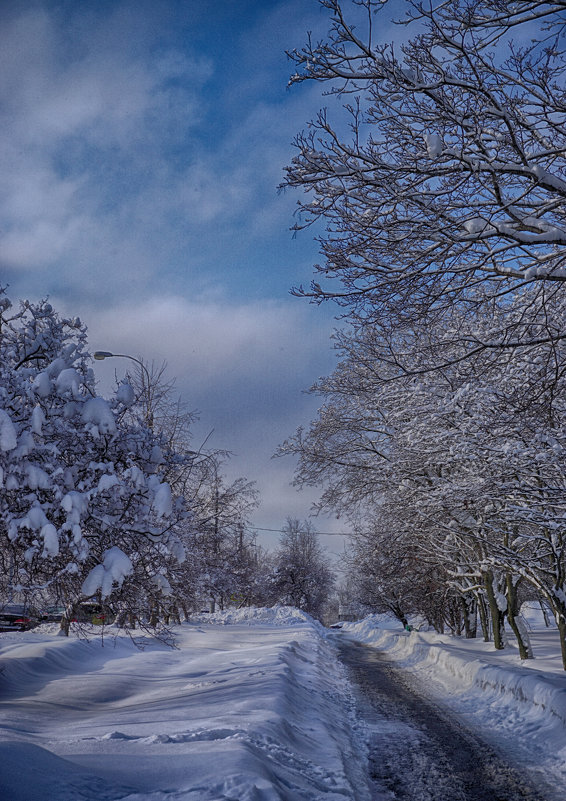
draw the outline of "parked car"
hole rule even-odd
[[[19,605],[11,604],[0,608],[0,632],[19,631],[25,631],[35,627],[39,622],[36,616],[32,614],[24,605]]]
[[[111,624],[114,620],[115,616],[112,610],[105,606],[101,606],[99,603],[87,601],[80,604],[75,620],[82,622],[91,623],[95,625]]]
[[[48,606],[41,609],[39,616],[41,622],[60,622],[65,611],[65,607],[61,606],[54,605],[52,606]]]
[[[109,607],[100,605],[97,601],[83,601],[75,609],[71,622],[89,623],[99,625],[112,623],[115,617],[114,613]],[[43,623],[48,622],[61,622],[62,618],[65,613],[65,607],[61,605],[50,605],[42,608],[38,615],[39,621]]]

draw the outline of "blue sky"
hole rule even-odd
[[[315,415],[317,400],[303,394],[315,379],[333,370],[334,358],[329,337],[334,325],[332,308],[315,308],[288,295],[291,285],[309,282],[318,250],[312,231],[293,238],[289,231],[297,195],[276,192],[286,164],[292,156],[291,140],[325,102],[317,85],[286,86],[292,68],[283,51],[303,45],[307,30],[322,38],[328,27],[328,15],[315,0],[219,0],[210,3],[203,0],[2,0],[0,12],[0,279],[12,298],[49,296],[56,308],[82,317],[89,327],[91,348],[125,352],[160,364],[165,359],[188,406],[201,412],[196,439],[215,429],[209,445],[234,451],[230,472],[257,481],[264,501],[254,520],[257,525],[278,528],[287,516],[306,517],[314,495],[290,489],[293,460],[270,459],[278,444]],[[103,383],[126,366],[117,360],[95,366]],[[342,522],[314,521],[323,530],[342,530]]]

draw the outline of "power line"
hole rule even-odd
[[[353,532],[323,532],[316,530],[313,532],[318,535],[327,536],[342,536],[349,537],[353,536]],[[254,526],[250,526],[251,529],[255,531],[260,531],[276,533],[287,533],[288,530],[279,529],[265,528]]]

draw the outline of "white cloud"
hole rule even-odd
[[[208,446],[232,451],[235,455],[226,469],[231,477],[242,475],[257,482],[263,498],[257,519],[282,525],[287,516],[304,518],[317,492],[310,490],[300,493],[291,487],[294,465],[293,458],[272,459],[277,447],[302,424],[306,425],[315,412],[318,401],[304,392],[315,377],[331,370],[334,362],[328,343],[331,320],[323,327],[307,307],[293,301],[238,304],[219,298],[203,298],[190,301],[173,297],[157,297],[140,303],[125,303],[102,310],[65,306],[54,298],[54,305],[66,313],[80,314],[89,327],[90,350],[107,350],[168,364],[168,376],[176,378],[176,387],[190,408],[200,412],[200,422],[195,429],[195,445],[199,445],[209,432],[215,430]],[[111,386],[115,373],[120,377],[132,364],[121,358],[94,363],[95,372],[103,389]]]
[[[159,193],[164,194],[171,180],[166,150],[171,142],[185,136],[199,119],[198,92],[212,69],[206,58],[194,58],[173,48],[143,47],[127,34],[136,27],[132,11],[117,4],[113,14],[90,16],[90,26],[79,16],[59,16],[55,7],[24,9],[0,19],[0,97],[3,110],[0,131],[0,227],[3,233],[2,262],[5,269],[24,275],[46,265],[52,266],[57,282],[78,287],[85,273],[88,278],[96,263],[106,265],[108,284],[121,272],[136,272],[146,252],[156,262],[163,252],[163,242],[152,250],[144,240],[144,225]],[[161,208],[165,220],[175,202],[172,198]],[[151,39],[146,31],[141,40]]]
[[[275,24],[269,7],[260,9],[266,28],[239,30],[240,44],[231,49],[241,57],[227,73],[194,46],[188,16],[210,16],[210,4],[119,0],[115,3],[91,4],[38,2],[0,4],[0,173],[1,283],[9,282],[12,298],[51,295],[55,307],[82,316],[89,325],[91,346],[167,362],[189,407],[201,411],[201,434],[215,428],[213,446],[235,450],[234,471],[266,483],[266,509],[304,517],[305,498],[292,510],[292,462],[270,461],[278,443],[311,417],[316,401],[302,394],[318,375],[330,371],[329,318],[285,294],[294,280],[308,280],[310,266],[305,253],[287,232],[295,197],[277,197],[276,187],[291,153],[290,138],[318,108],[315,86],[287,93],[284,47],[296,42],[290,31],[308,29],[300,20],[303,2],[278,3]],[[182,7],[187,40],[168,36]],[[116,361],[96,365],[97,373],[108,377],[128,364]],[[283,300],[252,300],[270,295],[275,284]],[[282,67],[280,91],[272,89]],[[286,472],[285,489],[276,490]]]
[[[328,365],[328,338],[330,321],[324,331],[314,324],[313,316],[305,306],[292,300],[231,303],[225,300],[203,298],[192,301],[179,297],[164,296],[133,303],[126,301],[103,311],[89,312],[87,307],[82,313],[89,326],[89,340],[92,348],[125,352],[159,362],[166,359],[179,377],[186,376],[186,384],[192,393],[208,393],[211,385],[237,386],[239,392],[245,393],[247,388],[271,381],[282,387],[289,380],[294,385],[309,378],[313,360]]]
[[[0,96],[5,110],[0,125],[0,229],[3,235],[0,270],[18,296],[56,294],[108,303],[126,294],[139,300],[172,285],[183,295],[222,283],[241,297],[252,280],[252,292],[265,283],[247,265],[264,257],[266,278],[274,271],[269,262],[283,261],[275,242],[287,237],[296,196],[276,194],[295,128],[308,118],[307,105],[316,108],[313,92],[286,93],[284,72],[279,91],[269,99],[245,80],[241,70],[252,71],[252,65],[235,67],[233,81],[224,75],[207,91],[215,66],[207,55],[161,37],[165,18],[175,10],[168,2],[159,14],[151,3],[135,4],[124,1],[102,7],[60,10],[54,3],[24,8],[14,4],[12,13],[0,18]],[[255,72],[271,75],[273,41],[262,34],[256,39],[257,57],[268,64]],[[227,95],[233,97],[239,111],[232,116]],[[278,282],[283,293],[295,278]],[[282,33],[278,58],[284,62]]]
[[[54,8],[36,6],[32,9],[22,9],[20,14],[4,20],[0,30],[0,96],[7,111],[6,118],[20,145],[34,146],[43,151],[60,145],[62,137],[81,136],[99,146],[127,148],[132,137],[149,123],[148,115],[167,116],[167,124],[171,125],[171,116],[183,110],[184,122],[197,116],[196,93],[211,73],[211,65],[206,58],[194,58],[175,49],[152,49],[151,32],[136,35],[133,14],[127,13],[127,5],[116,4],[112,13],[101,9],[97,15],[62,15]],[[184,94],[178,95],[179,88],[185,89]]]

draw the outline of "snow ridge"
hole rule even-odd
[[[44,787],[57,787],[58,799],[156,801],[176,797],[194,801],[369,801],[365,785],[366,754],[363,733],[356,728],[353,697],[333,644],[321,625],[304,613],[288,608],[232,610],[199,618],[175,628],[176,649],[146,638],[140,651],[121,630],[109,628],[103,642],[61,638],[42,628],[19,634],[0,634],[0,659],[7,699],[0,720],[0,753],[7,757],[0,779],[0,797],[21,801],[43,798]],[[39,778],[25,769],[31,749]]]

